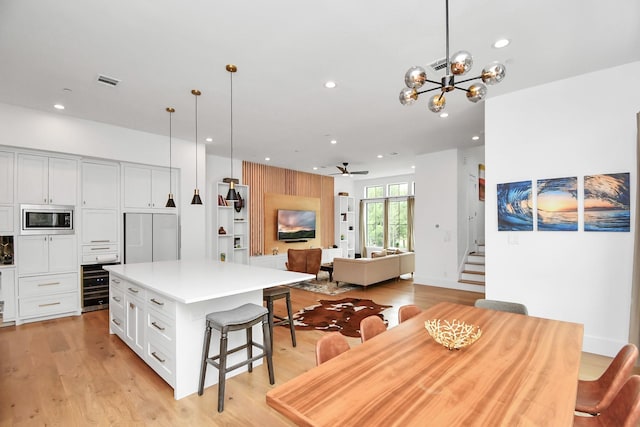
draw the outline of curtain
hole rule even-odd
[[[360,200],[359,205],[359,238],[360,252],[362,257],[365,258],[367,257],[366,242],[365,240],[366,236],[365,213],[365,204],[364,200]]]
[[[407,250],[413,252],[414,250],[414,215],[415,197],[408,197],[407,202]]]
[[[389,246],[389,235],[388,231],[389,217],[389,199],[385,197],[384,201],[383,216],[383,221],[384,225],[383,230],[383,249],[388,248]]]
[[[639,213],[640,205],[640,200],[638,196],[638,190],[640,183],[640,112],[637,115],[637,135],[636,154],[637,158],[636,175],[636,202],[635,211],[634,234],[634,247],[632,283],[630,322],[629,335],[629,342],[634,344],[640,347],[640,254],[640,217]]]

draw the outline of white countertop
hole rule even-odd
[[[126,264],[103,266],[104,269],[139,285],[159,293],[178,302],[189,304],[262,289],[274,286],[295,283],[315,278],[312,274],[300,273],[233,263],[208,260],[186,260]]]

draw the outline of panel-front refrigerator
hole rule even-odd
[[[179,259],[178,236],[178,226],[177,215],[171,214],[131,213],[124,213],[124,263],[130,263],[175,260]]]

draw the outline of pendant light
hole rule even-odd
[[[230,148],[231,170],[231,177],[229,181],[229,188],[228,192],[226,196],[226,200],[234,204],[238,202],[239,198],[237,193],[234,187],[235,183],[233,176],[233,75],[237,70],[236,65],[231,64],[227,64],[225,69],[229,72],[230,78]]]
[[[173,197],[172,190],[172,130],[172,115],[175,111],[175,109],[171,107],[167,107],[166,110],[169,114],[169,158],[170,162],[169,173],[170,171],[169,178],[169,190],[168,199],[165,207],[172,208],[176,207]]]
[[[198,136],[197,132],[198,128],[198,105],[197,100],[201,93],[199,90],[195,89],[191,91],[195,98],[195,132],[196,154],[196,168],[195,166],[196,183],[193,197],[191,203],[193,205],[202,205],[202,201],[200,195],[199,196],[198,181]]]

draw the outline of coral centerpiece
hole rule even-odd
[[[438,343],[450,350],[463,348],[470,345],[480,338],[482,331],[478,326],[467,324],[454,318],[452,321],[438,319],[434,319],[425,322],[425,327],[433,339]]]

